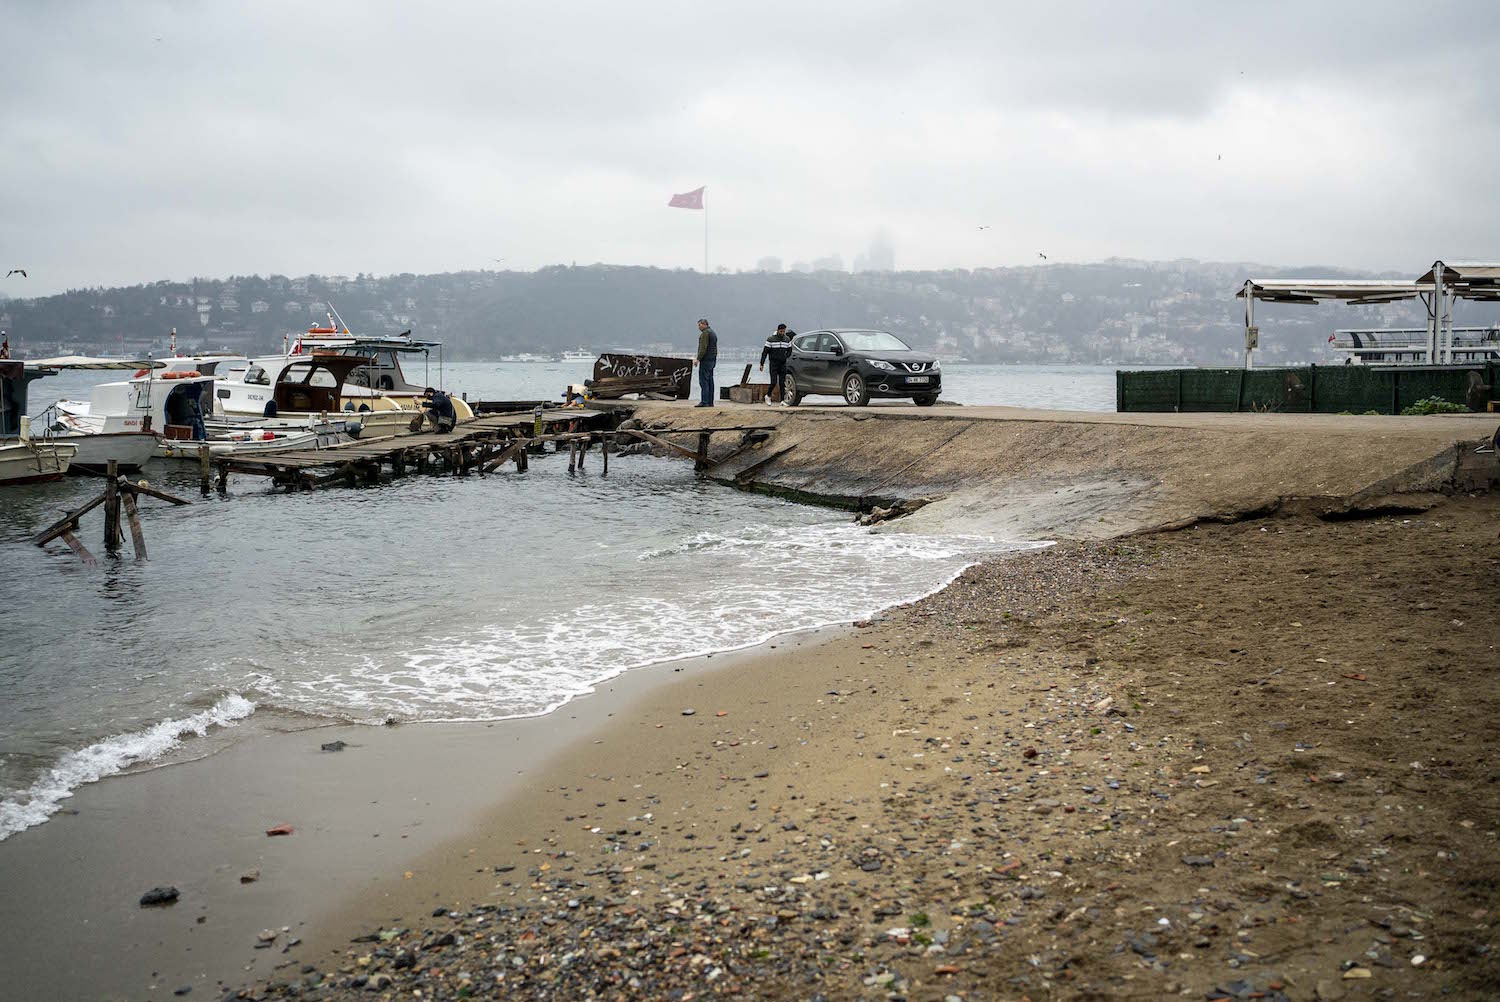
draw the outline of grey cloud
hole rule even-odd
[[[11,5],[1,71],[0,250],[35,270],[30,290],[251,271],[421,271],[492,264],[528,267],[575,259],[698,267],[702,220],[663,206],[671,192],[707,184],[715,263],[747,268],[765,254],[791,261],[865,252],[871,233],[889,228],[902,267],[1026,264],[1043,247],[1055,258],[1193,256],[1408,269],[1455,248],[1483,256],[1498,218],[1490,166],[1500,154],[1500,130],[1489,107],[1500,65],[1497,33],[1462,29],[1473,10],[1457,4],[1266,4],[1230,8],[1204,4],[762,3],[733,5],[573,3]]]

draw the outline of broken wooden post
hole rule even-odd
[[[698,436],[698,445],[697,456],[695,462],[695,469],[700,470],[706,469],[709,465],[708,458],[708,452],[711,433],[707,431],[701,431]]]
[[[200,493],[206,497],[210,491],[210,448],[205,442],[198,446],[198,454],[200,481]]]
[[[568,473],[575,474],[577,467],[577,442],[569,441],[569,464]]]
[[[229,465],[226,463],[219,465],[217,487],[218,493],[222,495],[227,494],[227,487],[229,475]]]
[[[83,543],[68,529],[64,529],[60,532],[60,536],[73,552],[83,559],[87,566],[97,566],[97,560],[87,549]],[[76,528],[78,524],[74,523],[72,527]]]
[[[610,438],[607,434],[601,437],[602,463],[602,475],[606,477],[608,473],[610,442]]]
[[[104,538],[106,550],[113,553],[120,541],[120,510],[118,460],[110,459],[107,465],[107,479],[105,493],[105,513]]]
[[[131,534],[136,561],[143,561],[147,559],[147,552],[142,528],[139,520],[137,504],[134,494],[127,484],[123,494],[123,504]]]

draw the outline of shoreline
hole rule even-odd
[[[1421,516],[1325,521],[1302,514],[1096,544],[1071,544],[973,567],[949,587],[868,627],[756,658],[744,670],[706,673],[648,692],[538,770],[463,835],[424,854],[404,881],[384,880],[347,900],[336,920],[312,933],[299,965],[249,985],[245,997],[356,998],[419,989],[428,999],[484,994],[543,999],[702,997],[948,998],[1363,997],[1376,990],[1482,999],[1500,975],[1500,943],[1490,882],[1500,877],[1500,806],[1472,795],[1500,733],[1490,722],[1499,631],[1488,621],[1455,631],[1467,601],[1495,595],[1497,498],[1453,498]]]
[[[12,892],[0,899],[0,925],[16,934],[5,983],[40,997],[141,997],[168,994],[180,987],[219,988],[263,973],[288,957],[280,951],[337,910],[340,898],[356,895],[370,871],[399,879],[408,863],[467,830],[488,807],[514,794],[526,775],[586,739],[624,708],[677,680],[753,662],[772,650],[820,642],[848,627],[833,625],[789,631],[748,647],[676,659],[623,671],[548,713],[488,721],[414,722],[385,727],[348,723],[313,724],[289,730],[267,726],[201,756],[115,773],[76,788],[47,821],[17,832],[0,844],[0,883]],[[157,885],[178,887],[181,897],[168,908],[140,909],[136,898]],[[263,830],[287,822],[297,830],[288,838],[269,838]],[[272,948],[255,949],[262,929],[281,932]],[[483,764],[498,753],[514,757],[502,771]],[[345,741],[341,753],[322,752],[322,743]],[[240,875],[254,870],[258,878],[242,885]],[[80,956],[86,963],[63,973]]]

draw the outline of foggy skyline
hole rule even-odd
[[[522,269],[575,261],[702,268],[704,213],[666,208],[670,195],[706,185],[711,268],[753,269],[758,261],[893,260],[899,269],[976,268],[1121,257],[1309,264],[1418,273],[1435,258],[1500,257],[1492,163],[1500,152],[1494,95],[1500,32],[1463,29],[1465,6],[1376,4],[1264,5],[1232,11],[1182,4],[792,4],[772,1],[726,9],[666,4],[207,5],[8,4],[3,11],[0,268],[30,271],[0,285],[10,297],[199,276]]]

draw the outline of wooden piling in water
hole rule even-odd
[[[206,497],[210,491],[210,483],[211,471],[209,446],[205,443],[198,446],[198,455],[200,478],[200,493]]]
[[[602,470],[601,475],[607,477],[609,465],[609,455],[611,436],[604,434],[601,438],[602,462]]]
[[[104,529],[104,539],[106,550],[112,553],[118,546],[121,538],[118,460],[108,460],[104,506],[105,510]]]
[[[143,561],[147,559],[147,551],[142,528],[139,520],[137,503],[134,494],[128,490],[124,492],[123,505],[131,533],[135,557],[136,561]]]

